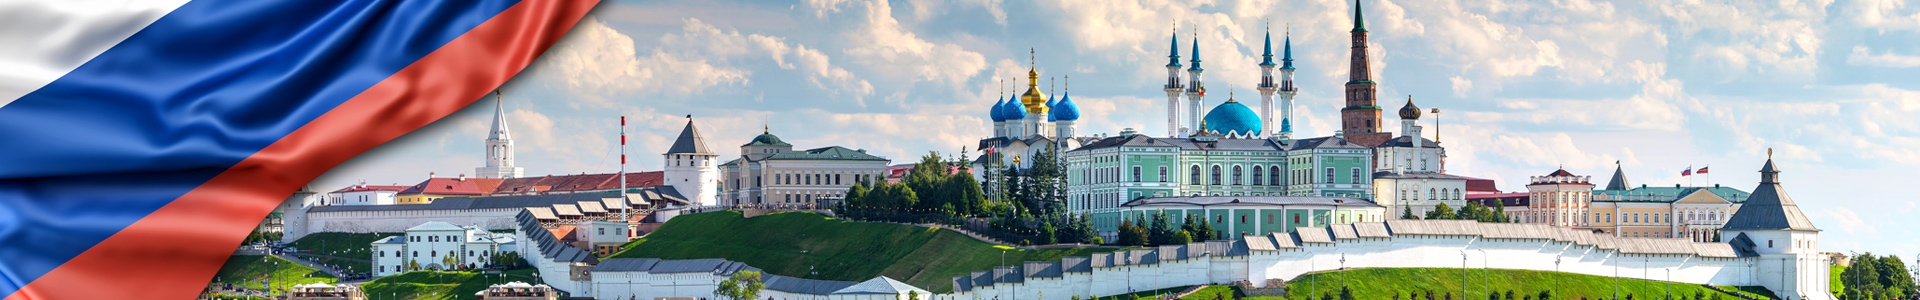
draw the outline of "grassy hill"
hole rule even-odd
[[[1616,280],[1611,277],[1543,271],[1495,269],[1491,270],[1467,269],[1464,274],[1458,268],[1369,268],[1308,274],[1288,283],[1288,299],[1319,299],[1324,295],[1331,295],[1338,300],[1341,287],[1352,288],[1356,299],[1400,299],[1407,299],[1408,292],[1418,292],[1424,298],[1425,291],[1432,291],[1436,300],[1450,293],[1454,299],[1488,299],[1487,290],[1498,291],[1503,297],[1507,291],[1512,291],[1516,298],[1551,290],[1553,299],[1611,299],[1616,291]],[[1727,300],[1739,299],[1731,295],[1710,290],[1700,285],[1631,279],[1619,279],[1617,283],[1619,299],[1624,299],[1630,294],[1635,299],[1651,299],[1655,296],[1673,295],[1692,299],[1697,292],[1712,300],[1716,294]],[[1182,299],[1187,300],[1213,300],[1219,294],[1232,290],[1227,285],[1208,288]],[[1773,297],[1762,288],[1741,288],[1742,292],[1765,298]],[[1465,278],[1465,297],[1462,297],[1463,274]],[[1730,290],[1734,287],[1721,287]]]
[[[1067,256],[1084,256],[1097,252],[1111,252],[1109,248],[1089,248],[1024,250],[985,243],[955,232],[915,226],[842,221],[814,213],[790,212],[745,218],[737,210],[677,216],[644,238],[626,244],[614,258],[651,258],[674,259],[720,258],[747,263],[772,274],[828,280],[861,281],[883,275],[941,294],[951,289],[950,278],[1002,264],[1002,259],[1009,264],[1024,261],[1051,261]]]
[[[355,233],[323,232],[310,234],[290,243],[292,247],[304,250],[310,250],[315,254],[371,260],[371,243],[385,237],[401,235],[404,233]],[[370,262],[366,262],[321,258],[314,258],[314,260],[324,263],[342,266],[353,272],[371,272],[372,266]]]
[[[211,283],[229,283],[253,289],[261,289],[266,287],[258,281],[266,280],[274,287],[288,287],[294,285],[321,282],[331,283],[337,281],[332,276],[324,272],[282,259],[276,257],[253,255],[237,255],[231,257],[216,274],[216,279]]]
[[[363,284],[362,289],[367,295],[369,300],[457,299],[475,299],[475,294],[490,285],[516,281],[528,282],[534,284],[540,283],[529,278],[534,269],[521,269],[504,272],[506,274],[488,274],[473,272],[451,272],[417,271],[382,277]]]

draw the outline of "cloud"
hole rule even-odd
[[[893,18],[890,4],[883,0],[867,1],[861,25],[846,35],[851,46],[843,50],[855,62],[885,74],[906,78],[908,82],[929,81],[944,84],[954,88],[961,88],[965,80],[971,78],[987,67],[984,56],[951,43],[935,43],[922,39],[916,33],[909,31]]]
[[[656,47],[647,56],[638,56],[632,38],[611,28],[594,18],[590,17],[584,19],[565,37],[543,57],[545,68],[542,77],[551,79],[588,103],[602,106],[611,105],[609,97],[639,93],[660,93],[685,95],[723,84],[745,84],[750,72],[742,69],[712,65],[704,58],[666,52]],[[687,30],[692,31],[700,29],[690,24]]]
[[[1911,56],[1895,54],[1890,51],[1877,55],[1871,54],[1869,48],[1865,46],[1855,46],[1846,59],[1846,63],[1850,65],[1872,67],[1885,67],[1904,68],[1920,66],[1920,56]]]
[[[1844,207],[1832,207],[1823,211],[1823,215],[1827,217],[1842,229],[1846,231],[1850,234],[1869,234],[1877,232],[1876,226],[1870,224],[1864,220],[1851,209]]]

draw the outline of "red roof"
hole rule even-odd
[[[1563,169],[1559,169],[1554,172],[1547,175],[1545,176],[1577,176]]]
[[[1495,180],[1457,175],[1453,175],[1467,180],[1466,185],[1466,192],[1471,193],[1499,193]]]
[[[411,186],[397,186],[375,185],[355,185],[333,191],[332,193],[356,192],[363,191],[402,191],[407,189]]]
[[[431,178],[404,190],[401,193],[412,194],[453,195],[486,195],[499,185],[502,179],[464,178]]]
[[[539,177],[532,177],[507,179],[489,192],[493,194],[518,194],[536,190],[543,193],[552,192],[571,192],[616,190],[620,188],[619,173],[599,174],[551,175]],[[661,185],[664,181],[663,172],[659,171],[626,173],[627,188],[643,188]]]

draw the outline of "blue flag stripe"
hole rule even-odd
[[[431,2],[421,1],[291,1],[202,0],[186,4],[54,82],[0,108],[0,138],[13,142],[0,145],[0,279],[0,295],[9,294],[167,203],[518,2],[509,0]]]

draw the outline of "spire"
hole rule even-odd
[[[496,90],[496,111],[494,117],[493,123],[489,138],[491,140],[507,140],[511,139],[505,118],[504,113],[501,94],[501,90]]]
[[[1270,26],[1265,35],[1264,47],[1262,58],[1263,56],[1263,62],[1258,65],[1262,66],[1272,66],[1276,64],[1272,61],[1273,55],[1271,49],[1271,39]]]
[[[1172,68],[1176,68],[1181,66],[1179,61],[1177,35],[1177,25],[1176,25],[1170,38],[1171,50],[1170,48],[1169,63],[1165,66]]]
[[[1284,42],[1283,51],[1283,65],[1280,69],[1293,70],[1294,68],[1292,64],[1293,60],[1291,57],[1290,28],[1290,25],[1287,30]]]
[[[1362,11],[1362,6],[1360,0],[1355,0],[1354,22],[1355,26],[1352,31],[1366,31],[1363,18]]]
[[[1616,169],[1605,190],[1627,190],[1631,189],[1631,185],[1625,176],[1621,165],[1619,161],[1616,161]]]
[[[1191,57],[1190,61],[1192,64],[1188,71],[1203,71],[1200,64],[1202,61],[1198,52],[1198,41],[1197,34],[1198,30],[1196,26],[1193,36],[1193,41],[1191,47]]]
[[[1236,102],[1238,101],[1234,99],[1234,89],[1232,84],[1230,82],[1229,87],[1229,99],[1225,102],[1231,103]]]

